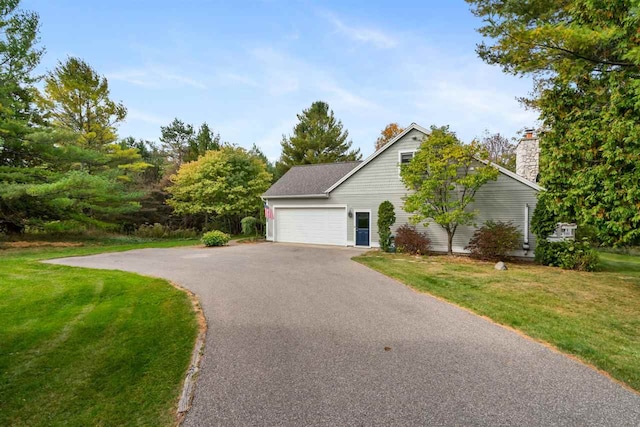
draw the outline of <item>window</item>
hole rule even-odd
[[[399,153],[399,157],[400,161],[399,162],[401,165],[409,163],[412,160],[414,156],[415,152],[401,152]]]
[[[398,154],[398,161],[399,165],[398,169],[398,173],[400,176],[400,168],[404,165],[408,164],[413,158],[415,154],[415,151],[399,151]]]

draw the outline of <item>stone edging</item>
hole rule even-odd
[[[194,395],[196,382],[201,358],[204,352],[204,348],[207,329],[207,323],[202,308],[196,295],[189,290],[173,282],[169,281],[171,285],[187,294],[193,306],[194,311],[196,315],[199,329],[189,366],[184,380],[182,389],[176,412],[176,425],[180,425],[183,421],[189,409],[191,408]]]

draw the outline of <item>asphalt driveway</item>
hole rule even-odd
[[[185,420],[186,426],[313,425],[577,425],[640,426],[640,397],[584,365],[456,307],[414,291],[349,259],[359,252],[353,249],[272,244],[259,244],[210,249],[200,248],[147,249],[58,260],[53,262],[76,266],[125,270],[167,278],[196,292],[210,324],[193,406]]]

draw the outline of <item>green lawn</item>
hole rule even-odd
[[[104,242],[91,242],[82,247],[14,249],[0,250],[0,425],[175,425],[175,409],[198,329],[196,318],[189,297],[163,280],[123,272],[76,268],[39,263],[40,259],[151,247],[165,247],[196,244],[196,241],[166,241],[134,243],[115,239]]]
[[[490,318],[499,323],[513,327],[536,339],[549,343],[564,352],[574,355],[606,372],[640,392],[640,257],[602,253],[602,271],[594,273],[578,272],[526,264],[509,264],[509,271],[495,271],[492,263],[440,256],[418,258],[410,256],[371,252],[353,259],[398,280],[417,290],[435,295]]]

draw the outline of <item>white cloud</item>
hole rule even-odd
[[[156,115],[135,109],[129,108],[127,114],[127,121],[138,121],[150,124],[159,125],[165,125],[170,121],[165,118],[160,117]]]
[[[389,49],[397,46],[398,42],[396,38],[378,29],[359,26],[352,26],[348,25],[331,13],[325,13],[323,14],[333,26],[336,31],[354,41],[371,44],[376,47],[382,49]]]
[[[365,97],[345,88],[332,73],[320,66],[308,63],[271,48],[261,48],[250,51],[262,66],[257,71],[262,77],[262,85],[271,95],[278,96],[290,95],[300,91],[306,94],[314,93],[317,99],[322,99],[343,108],[350,108],[364,110],[381,110],[380,106]]]
[[[138,86],[153,88],[160,88],[176,86],[187,86],[200,89],[206,89],[207,87],[204,83],[200,81],[182,74],[178,71],[163,66],[153,65],[148,65],[141,68],[131,68],[109,73],[105,76],[110,80],[123,81]]]

